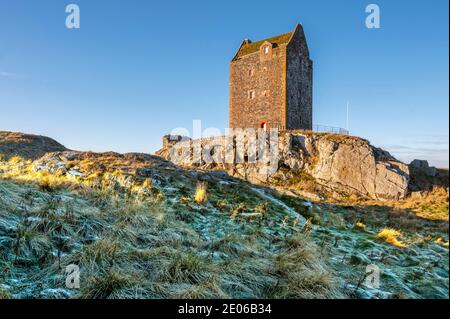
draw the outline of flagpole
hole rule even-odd
[[[349,130],[349,101],[347,101],[346,117],[346,128],[348,132]]]

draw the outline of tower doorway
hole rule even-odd
[[[264,132],[268,131],[269,127],[269,125],[267,121],[266,120],[262,120],[264,121],[261,121],[259,128],[263,129]]]

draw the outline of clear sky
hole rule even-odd
[[[290,31],[299,21],[304,27],[314,65],[314,124],[346,127],[346,102],[350,101],[349,126],[351,133],[369,139],[374,145],[384,147],[405,162],[415,158],[427,159],[434,165],[448,168],[449,128],[449,86],[448,0],[405,0],[373,1],[347,0],[241,1],[180,1],[58,0],[48,1],[0,0],[0,129],[46,135],[54,138],[71,149],[126,152],[130,151],[153,152],[160,147],[162,135],[177,127],[192,128],[192,120],[202,120],[203,127],[215,127],[223,130],[228,124],[229,63],[243,38],[258,40]],[[81,11],[81,28],[69,30],[65,25],[65,6],[70,3],[78,4]],[[365,8],[370,3],[378,4],[381,11],[381,29],[367,29]]]

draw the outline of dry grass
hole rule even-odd
[[[90,178],[73,178],[44,171],[34,172],[32,163],[18,159],[0,163],[4,169],[0,185],[0,248],[0,269],[10,268],[9,278],[21,276],[22,285],[1,293],[2,297],[17,297],[19,293],[28,292],[21,297],[37,298],[51,297],[41,294],[44,288],[64,288],[63,269],[69,264],[77,264],[82,272],[81,290],[66,292],[75,298],[266,298],[270,296],[282,298],[316,298],[340,296],[334,285],[334,277],[314,247],[310,238],[291,238],[293,230],[285,225],[292,223],[283,210],[269,202],[263,202],[244,187],[216,188],[212,185],[202,185],[194,192],[197,181],[188,174],[181,176],[178,171],[170,175],[160,168],[154,174],[171,178],[170,191],[164,193],[163,178],[159,178],[158,183],[135,176],[131,178],[116,167],[108,172],[95,171],[94,159],[84,158],[94,169],[88,170],[78,162],[72,162],[71,169],[78,169]],[[195,198],[197,203],[204,203],[200,207],[182,198]],[[285,238],[290,243],[280,248],[280,238]],[[15,225],[10,231],[2,225]],[[274,273],[273,264],[278,268]]]
[[[278,255],[275,264],[275,271],[279,274],[280,278],[277,284],[271,292],[271,298],[296,299],[312,299],[343,298],[344,296],[337,287],[337,284],[333,275],[317,253],[318,249],[311,241],[308,234],[302,234],[298,236],[290,239],[285,242],[284,248]]]
[[[112,270],[105,273],[101,273],[98,275],[91,277],[86,285],[83,286],[80,293],[80,298],[85,299],[106,299],[110,297],[113,293],[127,286],[131,286],[136,280],[136,279],[127,274],[125,274],[119,271],[114,271]]]
[[[384,241],[396,247],[403,248],[407,247],[407,245],[403,243],[403,242],[399,240],[399,237],[402,236],[401,232],[397,230],[389,228],[384,228],[378,233],[376,237],[379,239]]]
[[[206,202],[207,198],[207,186],[208,186],[206,182],[199,182],[197,185],[194,199],[196,203],[200,204],[204,204]]]
[[[449,241],[445,242],[445,240],[441,237],[440,237],[436,239],[435,242],[435,243],[443,246],[444,247],[449,248]]]
[[[355,227],[356,229],[365,230],[366,226],[365,224],[361,222],[357,222],[355,225]]]
[[[279,175],[275,174],[272,182],[276,185],[281,187],[295,190],[299,190],[314,193],[322,193],[322,187],[317,183],[313,177],[302,170],[295,170],[284,167],[280,168],[282,179]]]
[[[37,184],[45,191],[51,191],[58,188],[68,188],[77,184],[76,178],[74,178],[68,175],[62,175],[52,174],[46,170],[39,170],[34,166],[32,162],[28,160],[24,160],[19,157],[12,157],[7,162],[3,161],[0,161],[0,168],[3,172],[2,177],[4,179],[11,179],[23,183],[30,183]]]
[[[386,201],[382,202],[360,198],[347,199],[339,201],[332,201],[331,209],[340,212],[346,212],[343,216],[347,222],[354,224],[358,222],[363,222],[367,227],[378,228],[385,227],[399,229],[403,231],[415,234],[423,232],[443,234],[448,233],[449,223],[448,189],[440,187],[436,187],[422,198],[413,198],[409,197],[398,201]]]
[[[397,203],[395,206],[404,209],[408,209],[416,213],[416,215],[422,218],[433,220],[449,220],[449,192],[448,188],[440,187],[434,187],[429,193],[422,198],[415,199],[410,197]]]

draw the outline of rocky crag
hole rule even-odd
[[[304,178],[311,178],[323,189],[338,196],[342,194],[354,194],[380,200],[405,198],[409,191],[410,172],[408,166],[396,159],[387,152],[373,146],[366,140],[352,136],[301,131],[297,132],[280,132],[278,138],[278,161],[274,174],[261,173],[265,164],[260,162],[254,163],[224,163],[219,160],[213,163],[209,163],[192,155],[197,141],[187,140],[179,142],[179,137],[164,136],[163,148],[156,153],[178,165],[208,169],[223,169],[233,176],[245,179],[253,183],[274,184],[289,184],[292,180]],[[225,136],[201,140],[202,156],[209,154],[222,158],[225,152]],[[192,150],[185,156],[173,156],[183,147]],[[232,147],[235,153],[238,148],[238,142],[234,141]],[[248,138],[244,136],[242,142],[245,147],[249,143]]]

